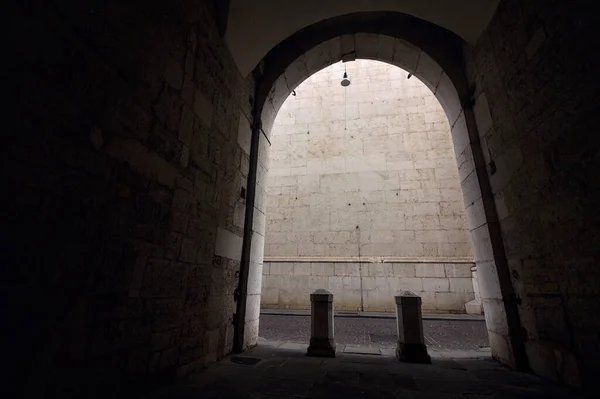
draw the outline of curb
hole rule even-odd
[[[456,314],[442,314],[424,313],[422,317],[425,320],[473,321],[484,321],[485,319],[483,315]],[[355,312],[341,311],[339,312],[333,312],[335,317],[359,318],[378,319],[396,319],[395,313],[375,312]],[[275,309],[264,309],[260,311],[260,315],[287,316],[310,316],[310,310],[297,310]]]

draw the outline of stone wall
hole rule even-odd
[[[600,318],[593,316],[600,314],[599,222],[597,206],[600,193],[599,142],[594,132],[596,124],[596,73],[598,66],[589,49],[599,46],[593,13],[586,2],[544,2],[509,0],[502,2],[488,29],[475,46],[468,48],[466,59],[469,80],[476,90],[474,110],[487,170],[491,184],[512,280],[517,298],[529,364],[536,373],[571,384],[594,384],[600,365]],[[478,261],[481,296],[485,304],[501,296],[486,284],[494,279]],[[486,311],[488,328],[497,328],[497,321]],[[474,202],[473,209],[483,205]]]
[[[147,388],[183,376],[228,352],[231,341],[231,318],[244,206],[239,194],[248,170],[247,125],[238,116],[243,113],[249,124],[251,81],[242,81],[217,31],[214,1],[145,2],[141,5],[112,1],[78,2],[68,1],[8,4],[5,72],[8,97],[4,130],[2,221],[4,329],[7,333],[6,363],[11,365],[7,379],[28,396],[116,396],[123,385],[139,383]],[[512,365],[510,342],[525,341],[530,366],[541,375],[571,383],[595,383],[595,373],[600,367],[598,325],[600,277],[598,273],[598,142],[595,136],[595,52],[599,45],[591,2],[505,0],[478,44],[467,49],[466,62],[481,137],[470,135],[472,111],[467,100],[445,102],[453,134],[475,253],[494,355]],[[379,49],[406,50],[405,62],[421,59],[417,69],[443,99],[453,99],[451,79],[427,55],[397,41],[349,35],[357,57],[381,57]],[[253,293],[260,291],[261,245],[253,246]],[[508,315],[506,303],[519,303],[521,329],[508,331]],[[492,182],[495,204],[482,194],[486,169]],[[313,69],[315,56],[289,77],[297,77]],[[259,166],[260,193],[264,192],[266,161]],[[499,276],[504,256],[504,245],[511,272]],[[258,195],[256,209],[264,210],[264,195]],[[256,327],[256,311],[245,319]],[[267,153],[266,139],[261,138],[262,154]],[[506,286],[511,277],[516,296]],[[254,225],[260,226],[262,214],[258,213]],[[368,43],[391,44],[380,48]],[[481,145],[487,158],[481,162]],[[496,210],[501,221],[492,220]]]
[[[264,278],[261,303],[263,307],[274,309],[310,309],[310,301],[309,294],[320,288],[325,288],[334,294],[334,306],[335,310],[378,312],[393,312],[396,308],[393,296],[407,290],[415,293],[422,298],[422,308],[424,312],[447,313],[464,313],[466,303],[474,299],[473,284],[471,272],[473,264],[467,261],[454,263],[428,262],[390,261],[383,263],[366,259],[361,262],[351,261],[324,262],[322,258],[292,262],[265,262],[263,270]]]
[[[306,275],[323,276],[300,272],[307,265],[300,263],[310,257],[315,262],[335,262],[335,268],[355,268],[358,263],[364,269],[365,287],[377,278],[377,284],[370,289],[357,289],[351,294],[336,297],[336,308],[378,311],[393,310],[393,296],[398,290],[412,289],[431,297],[423,300],[427,310],[464,312],[464,303],[474,298],[472,284],[454,292],[446,280],[437,290],[429,281],[423,284],[419,275],[408,273],[398,270],[400,274],[391,273],[393,263],[359,263],[362,257],[375,257],[392,262],[413,259],[424,261],[419,267],[432,277],[447,278],[436,271],[444,262],[463,261],[469,278],[472,253],[446,114],[429,88],[415,77],[407,80],[407,72],[393,65],[369,60],[358,60],[344,64],[337,63],[316,73],[301,84],[282,106],[274,122],[268,184],[265,261],[292,262],[287,264],[273,263],[265,271],[263,305],[268,307],[301,308],[307,307],[309,294],[319,279],[304,282]],[[351,278],[342,285],[343,274],[333,273],[334,263],[328,263],[330,282],[323,285],[338,294],[345,285],[355,286]],[[289,271],[289,285],[296,287],[297,293],[280,285],[281,269]],[[339,84],[346,68],[352,83],[346,89]],[[352,258],[344,266],[340,257]],[[407,283],[411,278],[419,280],[415,285]],[[384,276],[397,278],[391,284]],[[445,294],[451,292],[456,298],[451,299]]]
[[[266,256],[344,256],[469,257],[471,252],[458,176],[447,119],[435,96],[417,78],[407,79],[407,73],[400,68],[376,61],[360,60],[346,64],[352,84],[345,89],[339,84],[345,67],[339,62],[315,74],[295,89],[296,96],[290,96],[278,113],[272,132],[271,160],[268,179]]]
[[[117,397],[128,385],[148,388],[183,377],[231,351],[233,334],[234,294],[240,262],[245,205],[239,191],[247,182],[248,155],[237,142],[245,142],[246,129],[238,135],[240,114],[249,121],[252,81],[243,81],[218,32],[213,2],[195,1],[127,3],[103,2],[54,2],[14,8],[9,23],[11,42],[5,55],[10,71],[8,121],[5,131],[2,176],[5,191],[2,197],[3,276],[2,291],[5,326],[10,326],[6,352],[16,389],[27,391],[25,397]]]

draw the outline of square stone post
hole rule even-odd
[[[431,363],[424,340],[421,305],[421,298],[412,292],[406,291],[401,295],[395,297],[397,312],[397,318],[398,340],[396,352],[396,356],[400,361],[412,363],[423,363],[427,364]]]
[[[479,315],[483,314],[483,310],[480,293],[476,268],[474,265],[471,269],[474,298],[473,300],[465,304],[465,309],[467,314],[474,314]]]
[[[323,289],[319,289],[310,295],[311,303],[311,335],[310,344],[307,351],[307,356],[330,357],[335,357],[334,326],[333,301],[333,294]]]

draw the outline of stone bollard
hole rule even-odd
[[[323,289],[319,289],[310,295],[311,301],[311,335],[310,344],[307,351],[307,356],[328,357],[335,357],[334,327],[333,304],[333,294]]]
[[[402,362],[430,364],[431,360],[424,342],[421,306],[421,298],[411,292],[407,291],[399,296],[395,296],[395,300],[397,309],[397,318],[398,340],[396,352],[396,357]]]
[[[471,268],[472,281],[474,296],[473,300],[465,304],[465,310],[467,314],[474,314],[479,315],[483,314],[483,310],[480,293],[476,265]]]

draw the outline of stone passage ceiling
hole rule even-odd
[[[226,42],[243,76],[249,73],[268,52],[273,47],[297,31],[320,21],[334,17],[357,12],[389,11],[405,13],[438,25],[455,33],[466,41],[475,42],[481,33],[487,26],[500,0],[335,0],[253,0],[231,0],[230,4]]]

